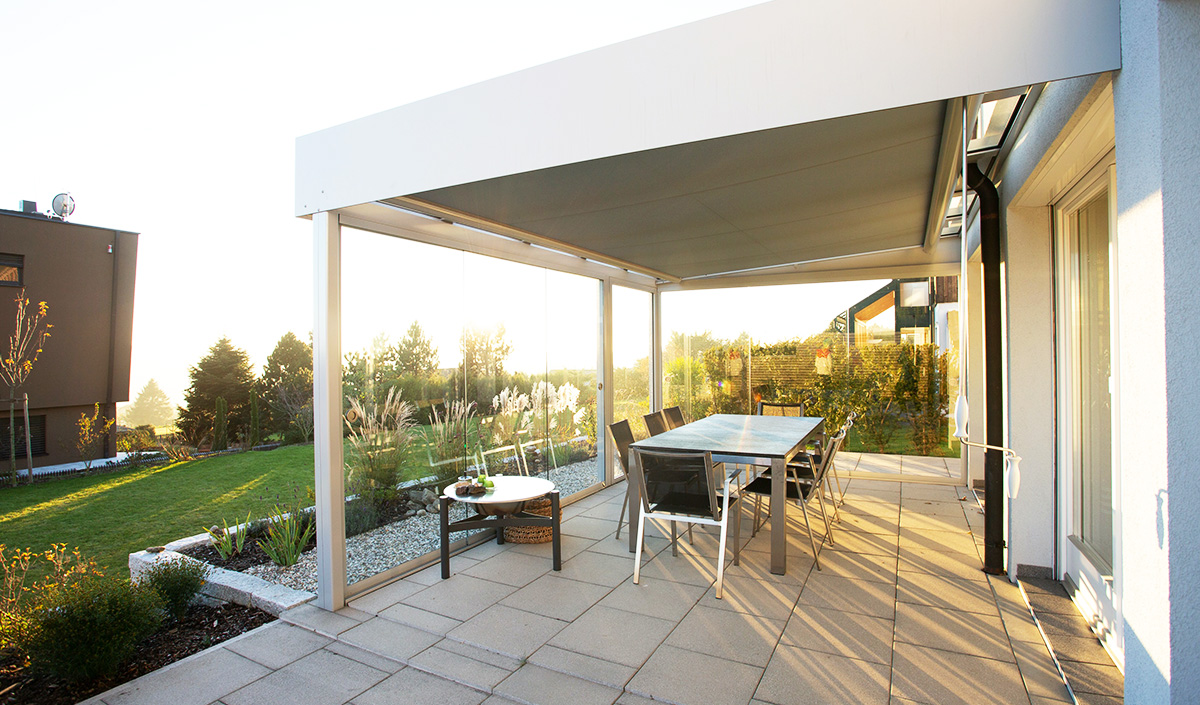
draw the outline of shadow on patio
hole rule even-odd
[[[832,543],[820,551],[822,570],[816,571],[799,516],[790,517],[788,575],[769,573],[769,528],[750,539],[750,509],[744,515],[741,565],[727,564],[724,600],[714,598],[716,535],[697,527],[694,545],[683,539],[676,558],[661,534],[649,537],[641,585],[633,585],[627,539],[613,539],[625,487],[621,483],[564,509],[563,571],[550,571],[549,545],[483,544],[453,558],[453,577],[440,581],[438,565],[372,591],[335,614],[306,605],[284,614],[282,620],[91,700],[109,705],[171,701],[175,705],[220,703],[373,703],[634,705],[652,700],[689,705],[746,705],[750,703],[1035,703],[1072,702],[1017,586],[980,572],[979,539],[969,529],[983,518],[970,494],[948,485],[851,480]]]

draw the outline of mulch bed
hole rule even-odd
[[[140,644],[131,659],[111,678],[84,684],[73,684],[33,672],[25,666],[23,658],[10,653],[0,653],[0,704],[71,705],[141,676],[274,620],[273,616],[260,610],[238,605],[228,604],[218,607],[192,605],[184,619],[174,623],[164,624],[163,628]]]

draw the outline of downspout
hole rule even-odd
[[[991,574],[1004,574],[1004,511],[1006,500],[1004,469],[1004,454],[1000,449],[1004,444],[1003,353],[1001,301],[1001,257],[999,199],[994,184],[981,172],[976,164],[972,163],[966,167],[967,184],[976,194],[979,201],[980,247],[983,270],[984,348],[986,400],[986,444],[984,469],[985,513],[984,571]]]

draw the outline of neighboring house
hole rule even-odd
[[[33,305],[43,300],[50,306],[46,321],[54,326],[35,367],[18,394],[28,393],[33,462],[35,467],[78,461],[76,422],[83,413],[91,415],[97,402],[105,418],[115,418],[117,403],[129,400],[132,323],[138,234],[72,223],[38,214],[35,206],[26,202],[32,212],[0,210],[0,311],[0,343],[6,351],[15,315],[15,299],[23,292]],[[0,460],[9,458],[8,404],[0,404]],[[25,467],[25,446],[18,433],[17,452],[20,467]],[[106,444],[105,455],[110,458],[116,451],[114,430]],[[18,429],[22,412],[17,405]]]
[[[1193,187],[1200,160],[1200,10],[1185,0],[1018,0],[981,6],[925,0],[901,3],[825,3],[776,0],[528,69],[302,137],[297,141],[296,214],[314,221],[318,312],[314,339],[318,492],[322,607],[335,609],[369,584],[347,586],[337,523],[341,506],[340,287],[356,271],[342,268],[343,227],[525,262],[597,279],[609,312],[614,288],[642,290],[661,337],[661,292],[821,281],[962,275],[971,438],[1009,446],[1023,456],[1021,490],[1011,499],[997,482],[988,509],[1003,508],[1003,526],[984,543],[1010,577],[1052,577],[1065,583],[1123,670],[1131,703],[1200,703],[1200,417],[1200,315],[1195,284],[1200,265],[1200,202]],[[599,356],[600,423],[612,420],[612,317],[606,313]],[[963,153],[999,191],[981,216],[975,194],[957,191]],[[980,294],[988,280],[1000,288],[986,328]],[[981,222],[999,226],[994,258],[980,243]],[[960,481],[976,477],[982,459],[972,450]],[[650,347],[652,380],[661,375],[661,351]],[[995,278],[981,273],[980,256],[997,261]],[[661,405],[661,388],[650,389],[651,406]],[[976,173],[971,188],[989,191]]]

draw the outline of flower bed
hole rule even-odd
[[[440,545],[437,494],[431,490],[410,490],[400,519],[346,539],[347,582],[351,584],[406,562],[437,551]],[[256,604],[269,611],[276,609],[275,601],[282,599],[289,603],[302,597],[266,587],[268,584],[301,593],[311,600],[317,589],[316,550],[309,549],[292,566],[280,567],[264,560],[254,565],[238,564],[236,571],[227,569],[235,564],[227,563],[225,569],[215,569],[209,583],[214,592],[230,582],[236,582],[217,597],[242,604]],[[598,474],[596,457],[549,471],[563,498],[596,484]],[[209,542],[208,534],[201,534],[166,545],[168,549],[198,558],[204,556]],[[463,513],[451,519],[466,517],[467,507],[454,504],[451,511]],[[460,531],[450,537],[454,540],[464,536]],[[135,554],[131,554],[131,573],[134,569]],[[234,590],[242,590],[246,595],[239,595]]]

